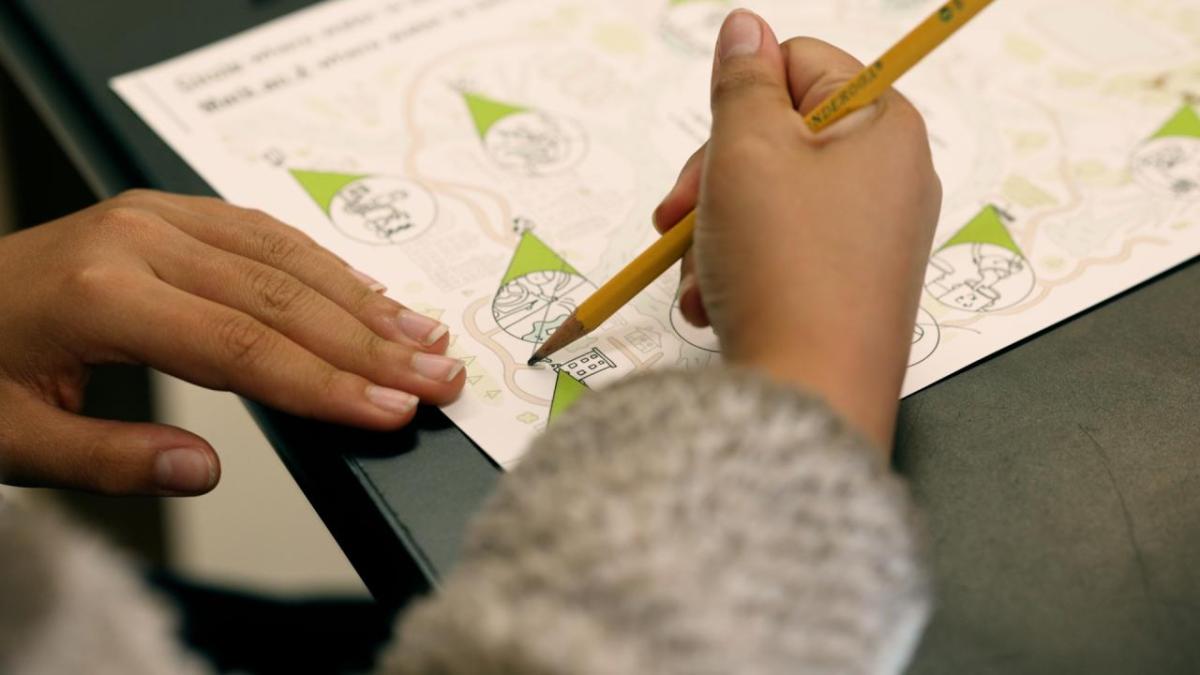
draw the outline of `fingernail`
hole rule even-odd
[[[155,479],[158,487],[165,492],[191,494],[204,492],[212,488],[216,480],[216,467],[208,453],[194,448],[180,448],[163,451],[157,457],[155,463]]]
[[[723,25],[718,38],[719,53],[722,60],[732,57],[756,54],[762,46],[763,32],[760,19],[751,12],[744,10],[735,10],[727,18]]]
[[[361,271],[351,267],[349,270],[358,280],[375,292],[381,293],[387,290],[386,286],[377,280]]]
[[[436,320],[418,313],[406,309],[400,311],[398,321],[402,332],[410,338],[424,346],[430,346],[446,335],[449,329],[446,325]]]
[[[462,361],[449,357],[421,352],[417,352],[413,355],[412,366],[415,371],[427,379],[442,382],[448,382],[454,379],[462,370],[464,366]]]
[[[378,407],[388,412],[399,414],[407,414],[415,408],[419,401],[418,397],[406,392],[373,385],[369,385],[366,391],[367,398]]]

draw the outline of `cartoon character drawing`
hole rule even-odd
[[[932,296],[947,306],[964,311],[980,313],[996,311],[1009,308],[1021,302],[1031,293],[1037,277],[1006,228],[999,210],[989,205],[957,233],[953,238],[934,253],[927,269],[925,288]]]
[[[1132,171],[1139,183],[1158,193],[1181,199],[1200,198],[1200,117],[1190,105],[1185,105],[1145,143],[1138,148],[1132,159]]]
[[[499,167],[533,176],[555,174],[575,167],[586,154],[587,140],[581,126],[573,120],[528,107],[500,101],[475,93],[463,92],[463,97],[477,132],[489,157]]]
[[[325,213],[337,229],[350,238],[369,244],[400,244],[417,238],[435,223],[438,212],[437,202],[432,193],[416,182],[399,177],[362,175],[298,170],[290,170],[291,175]]]

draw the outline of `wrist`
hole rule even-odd
[[[899,395],[906,369],[907,344],[879,344],[851,339],[828,342],[791,339],[785,345],[773,345],[765,341],[761,345],[743,347],[726,354],[729,363],[759,372],[775,381],[820,396],[852,426],[856,428],[886,454],[890,454],[899,402]]]

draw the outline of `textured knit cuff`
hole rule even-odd
[[[662,372],[631,379],[586,399],[539,438],[518,468],[505,478],[470,530],[461,563],[437,596],[423,603],[403,623],[385,665],[388,670],[417,673],[689,673],[898,672],[909,657],[928,613],[929,589],[917,517],[905,486],[890,470],[880,454],[817,399],[742,371],[715,369],[696,372]]]

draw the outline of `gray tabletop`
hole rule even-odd
[[[1200,541],[1200,359],[1200,267],[1189,264],[905,400],[901,409],[896,461],[927,513],[938,597],[935,615],[911,670],[915,673],[1168,673],[1200,670]],[[5,62],[22,70],[24,85],[102,193],[137,183],[194,193],[208,188],[107,91],[107,78],[190,49],[308,3],[301,0],[258,1],[112,0],[100,4],[45,0],[17,0],[0,12]],[[384,438],[312,424],[256,408],[265,430],[360,572],[385,601],[398,602],[446,570],[455,558],[463,526],[497,477],[497,471],[440,416],[428,415],[415,430]],[[38,38],[20,45],[17,33]],[[388,579],[408,575],[403,585]]]

